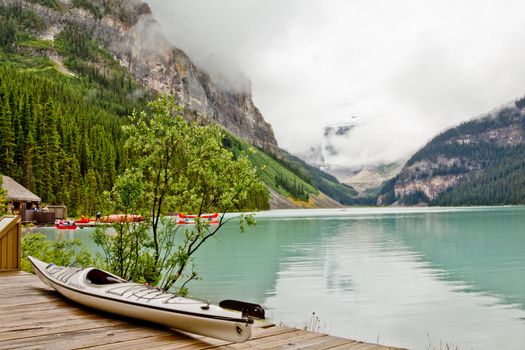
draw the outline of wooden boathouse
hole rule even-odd
[[[7,193],[7,214],[20,215],[23,223],[32,222],[40,224],[46,224],[53,223],[57,219],[67,219],[67,207],[64,205],[47,205],[44,209],[40,208],[41,199],[36,195],[10,177],[8,176],[2,176],[2,186]]]
[[[6,190],[7,194],[6,198],[7,200],[7,208],[9,214],[20,215],[23,222],[33,221],[33,208],[39,206],[41,201],[40,197],[39,197],[23,186],[8,176],[2,175],[2,187]]]

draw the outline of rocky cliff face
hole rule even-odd
[[[32,7],[37,14],[45,19],[48,27],[42,37],[51,40],[70,22],[79,24],[89,29],[95,39],[106,44],[106,48],[114,55],[115,60],[125,67],[146,87],[155,91],[174,95],[177,101],[186,107],[188,117],[208,120],[220,124],[234,134],[257,146],[276,151],[277,145],[271,126],[264,119],[252,101],[249,89],[241,90],[223,86],[213,81],[207,73],[197,67],[184,52],[172,46],[162,35],[148,5],[142,2],[131,0],[98,0],[88,1],[89,5],[82,8],[74,7],[68,2],[63,2],[60,11],[28,2],[16,0],[0,0],[0,4],[19,4],[26,7]]]
[[[454,159],[449,160],[441,156],[439,160],[434,161],[426,160],[418,162],[410,166],[405,167],[399,175],[397,180],[394,185],[394,192],[397,198],[402,198],[419,192],[424,194],[429,200],[433,200],[449,188],[458,185],[462,180],[467,179],[475,173],[473,171],[462,174],[455,174],[439,175],[435,170],[447,168],[449,163],[454,163]]]
[[[454,198],[456,204],[480,204],[485,203],[475,191],[489,193],[500,179],[512,178],[520,188],[523,177],[518,174],[525,160],[523,151],[525,144],[525,99],[521,99],[488,114],[481,118],[475,119],[448,130],[437,136],[410,159],[395,178],[383,189],[378,201],[379,205],[391,203],[395,201],[406,204],[430,203],[443,204],[438,201],[444,194]],[[514,189],[518,192],[518,188],[510,188],[507,197],[513,196]],[[464,186],[463,192],[454,194],[454,191],[460,186]],[[495,192],[503,192],[503,189],[496,188]],[[469,195],[473,202],[469,202]]]
[[[195,112],[197,116],[206,118],[223,126],[232,133],[257,146],[274,150],[278,149],[272,128],[264,119],[252,100],[250,91],[241,91],[233,87],[225,87],[213,81],[207,73],[195,66],[191,60],[183,51],[172,47],[162,36],[160,30],[156,30],[157,24],[151,15],[143,15],[129,31],[117,24],[116,29],[122,40],[114,40],[113,34],[101,33],[101,38],[111,44],[112,49],[121,65],[126,67],[146,86],[160,92],[172,94],[188,109]]]

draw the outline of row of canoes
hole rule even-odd
[[[180,213],[177,214],[176,219],[177,224],[185,225],[188,224],[196,224],[197,220],[205,221],[210,224],[219,224],[219,216],[217,212],[212,214],[192,215],[187,215]],[[76,229],[77,227],[94,226],[97,222],[93,219],[85,218],[83,215],[80,220],[55,220],[55,227],[58,229]],[[100,219],[100,223],[112,223],[135,222],[140,222],[144,220],[144,216],[133,214],[115,214],[111,215],[105,216]]]
[[[75,229],[79,227],[93,226],[98,223],[106,223],[134,222],[139,222],[144,220],[144,216],[133,214],[112,214],[114,215],[103,216],[98,222],[94,219],[86,218],[84,216],[79,220],[55,220],[55,227],[58,229]]]

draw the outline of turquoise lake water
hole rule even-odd
[[[457,346],[461,349],[525,349],[525,207],[482,208],[385,208],[271,211],[257,214],[257,225],[240,234],[233,224],[224,227],[219,239],[212,239],[199,251],[196,258],[198,271],[203,279],[191,283],[190,291],[194,296],[215,301],[230,298],[260,303],[264,306],[271,321],[301,328],[307,326],[323,332],[359,340],[416,349],[439,348],[440,343]],[[90,228],[58,233],[53,229],[37,229],[52,238],[59,236],[78,237],[89,243]]]

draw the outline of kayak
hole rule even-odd
[[[103,311],[160,324],[183,331],[233,342],[243,342],[249,339],[251,335],[254,318],[264,318],[264,311],[260,305],[231,300],[222,301],[219,305],[214,305],[204,301],[182,297],[151,286],[130,282],[108,272],[94,268],[79,268],[58,266],[43,262],[33,257],[28,257],[34,272],[43,282],[65,297],[80,304]]]

